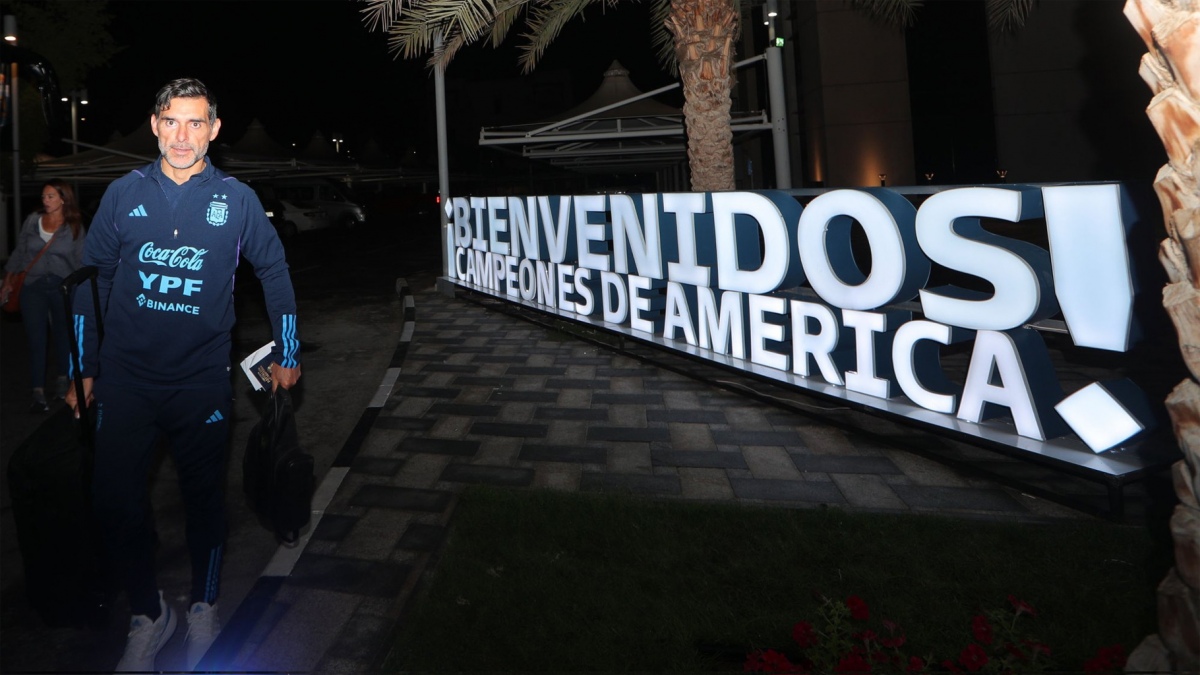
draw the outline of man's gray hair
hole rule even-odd
[[[171,100],[175,98],[204,98],[208,104],[208,120],[210,124],[216,123],[217,115],[217,104],[216,99],[204,83],[197,79],[191,78],[180,78],[167,83],[157,94],[153,113],[156,117],[161,115],[163,111],[169,108]]]

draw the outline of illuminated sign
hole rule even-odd
[[[1098,382],[1064,395],[1042,335],[1031,325],[1060,315],[1074,345],[1116,352],[1128,351],[1134,339],[1132,272],[1125,241],[1134,217],[1120,184],[967,187],[936,192],[917,208],[897,192],[883,188],[833,190],[804,205],[781,191],[455,198],[446,202],[448,277],[455,282],[517,302],[650,341],[775,380],[1050,456],[1079,451],[1098,460],[1119,455],[1119,446],[1151,428],[1153,415],[1143,393],[1131,381]],[[984,229],[981,218],[1014,223],[1044,218],[1050,250]],[[962,382],[951,379],[941,365],[943,346],[969,345],[970,355]],[[929,284],[933,269],[976,278],[976,288]]]

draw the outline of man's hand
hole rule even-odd
[[[272,386],[272,393],[281,386],[285,389],[289,389],[296,384],[301,374],[301,369],[299,365],[294,368],[285,368],[278,364],[273,362],[270,367]]]
[[[74,416],[77,420],[80,416],[77,398],[77,390],[75,386],[75,382],[72,380],[64,398],[65,402],[74,412]],[[85,377],[82,382],[85,399],[85,407],[90,407],[94,399],[92,392],[93,388],[93,378]]]

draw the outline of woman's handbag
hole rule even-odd
[[[42,255],[48,249],[53,238],[50,239],[22,272],[13,275],[10,284],[10,291],[7,297],[3,299],[3,304],[0,308],[7,312],[15,313],[20,311],[20,294],[24,280],[28,272]]]
[[[16,313],[20,311],[20,294],[26,274],[27,272],[23,271],[13,275],[10,285],[10,289],[8,294],[3,300],[2,308],[5,312]]]

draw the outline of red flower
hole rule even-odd
[[[962,671],[953,661],[949,660],[944,660],[941,665],[945,668],[950,672],[960,673]]]
[[[784,654],[772,650],[768,650],[763,659],[767,668],[767,672],[780,673],[790,673],[797,670],[795,667]]]
[[[920,657],[910,656],[906,672],[922,672],[926,667],[925,662]]]
[[[851,617],[858,620],[869,620],[869,610],[867,604],[859,596],[853,595],[847,598],[846,604],[850,612]]]
[[[748,656],[743,668],[745,672],[790,673],[797,672],[797,668],[782,653],[769,649],[755,651]]]
[[[793,640],[802,648],[808,648],[818,644],[819,638],[815,632],[812,623],[805,621],[800,621],[793,626],[792,633]]]
[[[1022,613],[1027,613],[1034,617],[1038,616],[1036,610],[1030,605],[1022,600],[1017,599],[1013,594],[1008,595],[1008,601],[1012,604],[1018,616]]]
[[[959,661],[968,671],[973,672],[977,671],[988,663],[989,659],[983,648],[976,644],[970,644],[959,654]]]
[[[834,673],[870,673],[871,669],[870,664],[859,654],[851,654],[842,657],[834,669]]]
[[[763,670],[763,664],[762,660],[763,650],[755,650],[747,654],[743,667],[743,672],[759,672]]]
[[[972,632],[975,640],[984,645],[990,645],[993,641],[993,629],[985,616],[981,615],[976,615],[972,620]]]
[[[1089,659],[1084,662],[1083,669],[1086,672],[1109,672],[1120,671],[1124,666],[1126,662],[1126,657],[1123,645],[1118,644],[1106,647],[1101,647],[1093,658]]]

